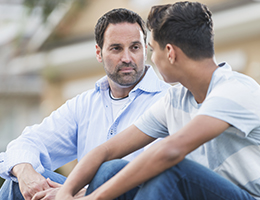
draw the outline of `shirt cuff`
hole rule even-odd
[[[44,168],[41,164],[38,157],[34,154],[29,151],[23,150],[16,150],[12,151],[3,153],[0,154],[0,176],[5,179],[10,179],[16,182],[18,182],[17,178],[16,177],[12,175],[11,171],[15,165],[17,165],[23,163],[28,163],[32,165],[35,170],[39,173],[43,173],[44,172]]]

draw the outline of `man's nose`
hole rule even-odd
[[[122,62],[129,63],[131,62],[131,56],[129,51],[128,50],[124,50],[126,51],[123,51],[122,58],[121,57]]]

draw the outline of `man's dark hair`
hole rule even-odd
[[[100,18],[99,19],[95,27],[95,38],[96,42],[101,49],[102,49],[104,41],[104,34],[106,29],[110,23],[112,24],[116,24],[126,22],[134,24],[134,23],[138,23],[144,35],[144,41],[146,44],[146,38],[147,34],[145,26],[145,23],[141,17],[136,13],[130,10],[123,8],[117,8],[119,9],[114,9],[106,13]]]
[[[154,40],[157,41],[161,49],[165,48],[166,44],[172,44],[177,46],[190,58],[195,60],[199,60],[205,58],[209,58],[213,57],[214,53],[214,44],[213,23],[211,17],[212,14],[206,6],[200,3],[196,2],[190,2],[186,1],[184,2],[178,2],[174,4],[161,5],[152,7],[148,16],[147,24],[147,28],[152,32]]]

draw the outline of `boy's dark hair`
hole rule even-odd
[[[214,53],[214,44],[213,23],[211,17],[212,14],[206,6],[200,3],[196,2],[190,2],[186,1],[184,2],[178,2],[174,4],[161,5],[152,7],[148,16],[147,24],[147,28],[152,32],[154,40],[157,41],[161,49],[165,48],[166,44],[172,44],[177,46],[190,58],[195,60],[199,60],[205,58],[209,58],[213,57]]]
[[[134,24],[134,23],[138,23],[144,35],[144,42],[146,43],[147,32],[146,31],[145,23],[141,17],[136,13],[130,10],[123,8],[117,8],[119,9],[114,9],[106,13],[100,18],[99,19],[95,27],[95,38],[96,42],[101,49],[102,49],[104,41],[104,34],[106,29],[110,23],[112,24],[116,24],[126,22]]]

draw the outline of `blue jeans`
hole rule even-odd
[[[211,200],[256,200],[246,192],[237,186],[206,167],[185,158],[182,162],[144,183],[140,186],[125,194],[117,198],[119,200],[127,199],[142,200]],[[105,163],[101,166],[88,188],[86,195],[89,194],[113,176],[127,164],[127,161],[121,160],[113,160]]]
[[[109,161],[105,163],[100,167],[95,176],[92,180],[87,189],[86,194],[87,195],[89,194],[96,189],[101,185],[104,183],[117,173],[123,168],[124,168],[127,163],[128,165],[128,161],[124,160],[116,159],[118,160]],[[124,194],[117,198],[115,199],[118,200],[132,200],[139,188],[140,187],[137,187],[133,189]]]
[[[24,200],[19,188],[19,184],[11,180],[5,180],[5,181],[0,190],[0,200]],[[44,176],[46,178],[50,178],[51,180],[56,182],[62,184],[65,182],[66,179],[67,178],[55,172],[49,171],[50,170],[45,170],[45,172],[41,175]]]

